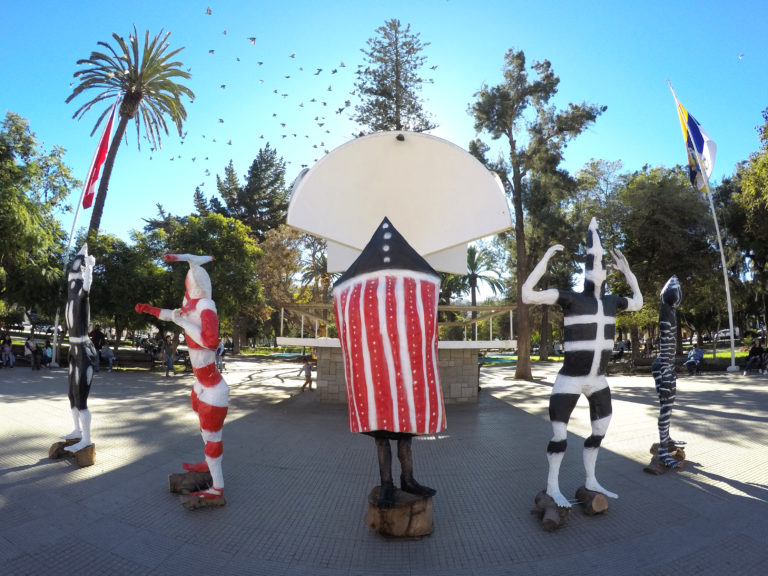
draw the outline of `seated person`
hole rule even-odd
[[[749,351],[743,375],[747,375],[750,369],[757,368],[762,375],[762,358],[765,351],[762,347],[760,338],[753,341],[753,343]]]
[[[2,344],[0,344],[0,349],[2,353],[2,357],[1,358],[3,367],[13,367],[15,362],[15,355],[12,350],[12,341],[10,335],[6,335],[3,339]]]
[[[50,368],[51,366],[53,351],[50,340],[46,338],[45,346],[42,351],[41,362],[44,367]]]
[[[108,365],[108,371],[112,372],[114,360],[115,357],[113,352],[109,345],[105,345],[101,351],[101,356],[102,360],[106,361]]]
[[[703,352],[698,346],[698,344],[694,343],[693,348],[689,352],[687,361],[683,364],[688,370],[689,375],[692,375],[698,371],[700,367],[701,363],[703,359]]]

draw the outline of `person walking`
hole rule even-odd
[[[308,358],[305,358],[305,362],[301,369],[298,371],[299,376],[303,371],[305,377],[305,381],[301,388],[301,391],[304,391],[305,387],[309,384],[309,390],[312,391],[312,367],[310,363]]]
[[[168,377],[169,376],[169,372],[175,375],[175,371],[173,367],[173,349],[172,340],[170,335],[166,335],[163,344],[163,352],[166,364],[166,371],[165,376]]]

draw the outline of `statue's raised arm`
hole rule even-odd
[[[546,272],[549,261],[555,253],[564,250],[563,245],[557,244],[550,247],[540,261],[533,270],[522,286],[522,301],[527,304],[543,304],[552,305],[556,303],[560,292],[556,289],[550,289],[539,291],[534,290],[535,285],[539,282]]]
[[[623,273],[628,284],[632,291],[632,297],[627,297],[628,304],[626,310],[629,311],[639,311],[643,305],[643,298],[636,278],[634,274],[630,269],[625,256],[617,248],[611,251],[614,262],[614,266]]]

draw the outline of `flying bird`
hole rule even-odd
[[[295,54],[296,56],[295,52],[293,53],[288,57],[292,58],[295,58]]]
[[[210,54],[214,54],[215,53],[214,49],[210,49],[209,52]]]
[[[249,37],[248,39],[251,44],[254,45],[255,45],[256,37]]]
[[[212,14],[212,11],[210,7],[207,7],[205,12],[207,16]]]

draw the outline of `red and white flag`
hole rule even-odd
[[[96,185],[99,179],[101,167],[105,160],[108,152],[117,102],[114,103],[112,109],[95,153],[84,185],[83,198],[83,209],[91,208],[96,192]]]

